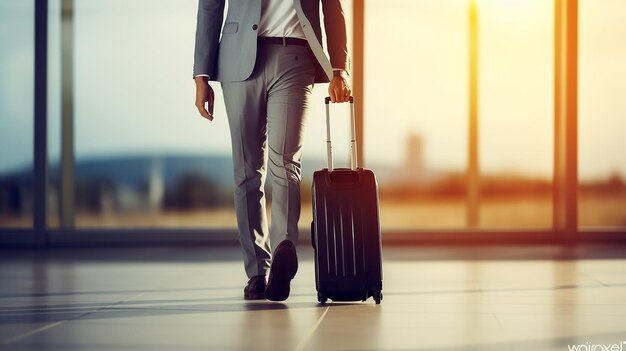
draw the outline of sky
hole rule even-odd
[[[219,84],[213,84],[217,94],[216,119],[211,123],[199,117],[193,104],[195,95],[192,74],[195,23],[197,4],[196,0],[106,0],[75,0],[75,148],[78,159],[100,156],[167,153],[230,154],[228,127]],[[364,151],[367,163],[400,166],[405,158],[407,138],[414,133],[424,140],[424,157],[428,167],[452,171],[463,171],[467,158],[468,35],[467,0],[392,0],[367,0],[366,6]],[[479,135],[480,164],[484,173],[518,173],[549,178],[552,172],[553,12],[551,0],[479,0]],[[626,140],[622,137],[626,128],[626,2],[622,0],[580,0],[580,170],[582,179],[604,177],[616,171],[626,177]],[[28,164],[32,156],[33,31],[32,2],[0,0],[0,174]],[[59,0],[50,0],[49,66],[49,144],[51,160],[58,158],[60,146],[60,69]],[[323,100],[328,85],[316,83],[306,132],[304,158],[322,158],[325,154],[325,134]],[[332,109],[336,162],[347,158],[348,108],[344,105]],[[351,2],[344,2],[349,15]]]

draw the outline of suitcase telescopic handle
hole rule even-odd
[[[357,170],[357,158],[356,133],[355,120],[354,99],[352,95],[349,99],[350,105],[351,114],[350,143],[350,166],[351,170]],[[333,170],[332,143],[331,140],[330,121],[330,117],[329,104],[331,100],[330,96],[325,98],[326,112],[327,151],[327,165],[329,172]]]

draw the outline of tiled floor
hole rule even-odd
[[[507,248],[503,247],[455,247],[385,248],[384,302],[378,307],[370,300],[365,303],[336,303],[320,307],[315,300],[314,276],[310,250],[302,246],[300,270],[294,282],[291,297],[283,304],[266,301],[248,303],[241,298],[245,280],[238,248],[177,248],[94,249],[59,249],[44,251],[0,250],[0,350],[388,350],[568,350],[568,345],[619,344],[626,340],[626,249],[622,247],[582,247],[571,249],[548,247]]]

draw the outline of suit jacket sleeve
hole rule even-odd
[[[215,78],[215,70],[219,45],[220,32],[224,14],[225,0],[199,0],[195,41],[193,76],[202,75],[208,75]]]
[[[341,69],[349,71],[349,62],[347,48],[347,39],[345,18],[341,2],[340,0],[322,0],[322,6],[326,36],[327,46],[330,58],[332,68],[337,69]]]

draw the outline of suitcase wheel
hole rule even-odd
[[[383,295],[381,291],[376,291],[375,293],[374,291],[373,297],[375,301],[376,304],[380,304],[383,298]]]
[[[325,305],[327,301],[327,297],[322,293],[320,292],[319,291],[317,295],[318,301],[321,305]]]

